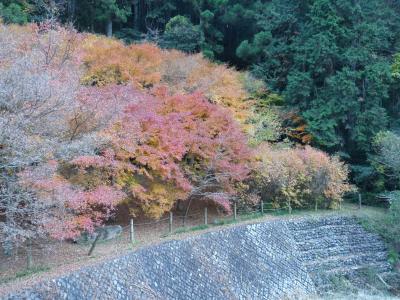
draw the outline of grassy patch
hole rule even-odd
[[[216,219],[212,224],[205,225],[205,224],[200,225],[191,227],[182,227],[175,230],[172,234],[179,234],[204,230],[213,227],[235,224],[246,221],[261,218],[272,214],[263,214],[260,212],[256,212],[254,213],[250,213],[246,214],[238,215],[236,221],[233,217],[227,218]],[[166,237],[172,235],[170,234],[165,234],[161,237]]]
[[[400,261],[399,253],[394,249],[392,248],[390,248],[388,252],[388,258],[389,264],[390,262],[393,266],[394,265],[398,262]]]
[[[227,218],[225,219],[216,219],[213,223],[214,226],[220,226],[234,224],[238,222],[238,219],[234,220],[236,219],[231,218]]]
[[[191,227],[185,227],[179,228],[174,231],[174,234],[179,234],[188,232],[192,232],[201,230],[208,229],[209,227],[209,225],[202,224],[202,225],[195,226]]]
[[[265,216],[265,214],[260,213],[262,212],[257,212],[255,213],[245,214],[239,217],[239,221],[245,221],[255,219],[257,219]]]
[[[263,213],[257,212],[238,214],[236,219],[233,218],[233,216],[214,220],[211,224],[207,225],[200,225],[192,227],[182,227],[175,230],[172,234],[178,234],[190,232],[198,231],[206,229],[213,227],[230,225],[239,223],[251,220],[255,220],[260,219],[267,216],[280,217],[285,218],[295,216],[316,216],[334,214],[351,214],[354,210],[354,205],[350,205],[349,207],[343,206],[343,210],[320,209],[316,211],[313,209],[293,209],[290,215],[287,209],[271,211],[266,209]],[[171,235],[169,232],[161,236],[163,238],[167,237]]]
[[[356,290],[355,288],[348,279],[344,276],[332,276],[330,279],[332,286],[332,292],[335,293],[342,293],[351,294],[356,292]]]
[[[400,224],[399,217],[400,208],[398,203],[396,206],[393,205],[390,210],[380,209],[376,209],[362,212],[357,215],[358,219],[360,223],[367,231],[375,233],[381,236],[387,244],[389,249],[389,262],[394,265],[394,264],[399,263],[399,253],[395,250],[396,246],[400,245]]]
[[[133,243],[129,242],[128,248],[129,250],[133,250],[135,248],[140,245],[140,242],[137,240],[136,239]]]
[[[45,272],[50,270],[50,268],[45,266],[36,266],[38,267],[34,267],[20,271],[16,273],[15,278],[20,278],[33,275],[34,274]]]
[[[263,214],[260,212],[254,212],[252,213],[247,213],[240,215],[237,216],[236,220],[232,217],[230,218],[218,219],[213,222],[213,225],[216,226],[220,226],[234,224],[250,220],[262,218],[268,214]]]
[[[399,299],[393,297],[393,295],[379,279],[375,270],[371,268],[364,268],[357,271],[357,281],[353,282],[347,275],[342,276],[334,275],[330,276],[329,279],[331,286],[330,290],[322,293],[319,297],[310,299],[336,300],[339,299],[348,300],[355,299],[364,300],[368,299],[372,300],[391,299]]]
[[[16,275],[8,277],[7,277],[0,279],[0,284],[2,284],[7,283],[16,279],[27,277],[36,274],[49,271],[50,269],[50,267],[44,266],[37,266],[31,268],[22,270],[14,274]]]

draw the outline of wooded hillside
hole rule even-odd
[[[400,181],[400,2],[388,0],[320,0],[298,1],[274,0],[132,0],[75,0],[61,1],[1,0],[0,9],[0,224],[3,243],[23,244],[35,237],[74,238],[84,231],[90,232],[111,219],[122,206],[133,216],[139,215],[157,219],[182,203],[204,201],[229,214],[233,204],[246,208],[258,205],[262,199],[273,207],[308,208],[338,208],[346,195],[351,201],[357,189],[367,204],[380,205],[379,199],[397,201]]]
[[[336,158],[308,146],[304,148],[294,146],[287,140],[276,143],[283,134],[280,115],[285,113],[269,100],[279,98],[267,90],[261,81],[223,65],[213,63],[199,54],[187,54],[174,50],[164,50],[148,43],[125,45],[121,41],[88,34],[82,34],[51,22],[38,24],[0,26],[1,54],[0,73],[1,107],[0,124],[1,178],[0,211],[3,217],[1,224],[4,242],[20,243],[37,236],[50,236],[61,239],[74,238],[84,231],[91,232],[113,216],[119,204],[124,203],[131,215],[144,215],[157,219],[175,207],[178,202],[206,201],[219,207],[229,215],[233,203],[246,207],[258,205],[262,196],[275,206],[305,207],[309,206],[338,207],[344,193],[353,189],[347,182],[348,168]]]

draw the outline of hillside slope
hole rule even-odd
[[[313,294],[328,283],[318,278],[328,278],[330,273],[340,276],[351,270],[366,268],[374,268],[381,272],[387,272],[390,267],[386,262],[386,254],[384,244],[378,237],[368,233],[351,218],[339,217],[326,217],[319,219],[280,220],[257,224],[240,226],[216,232],[212,232],[180,241],[172,241],[139,250],[114,260],[95,266],[86,268],[66,276],[39,284],[31,289],[10,295],[6,299],[52,299],[56,298],[75,299],[188,299],[225,299],[229,298],[250,299],[279,299],[301,295]]]

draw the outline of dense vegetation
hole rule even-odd
[[[42,20],[52,16],[64,22],[72,22],[78,30],[114,35],[128,43],[145,39],[158,44],[161,48],[174,48],[191,53],[202,52],[205,57],[230,63],[240,68],[247,68],[266,83],[268,89],[280,95],[272,99],[285,106],[285,126],[288,130],[284,134],[297,142],[309,143],[331,153],[337,153],[351,165],[353,180],[366,192],[377,193],[396,188],[392,181],[387,182],[372,158],[376,153],[372,143],[380,131],[391,130],[395,135],[398,130],[399,104],[399,56],[394,55],[399,51],[400,3],[389,0],[353,1],[337,0],[333,1],[319,0],[297,2],[280,0],[171,0],[165,1],[155,0],[145,1],[141,0],[53,1],[3,0],[0,9],[2,18],[7,23],[23,23]],[[123,53],[112,53],[117,56]]]
[[[179,200],[206,200],[229,213],[233,201],[253,206],[262,198],[277,207],[337,207],[346,193],[355,189],[346,182],[348,176],[371,204],[377,194],[400,189],[400,96],[400,3],[392,0],[318,0],[298,1],[276,0],[132,0],[77,0],[59,1],[1,0],[0,5],[1,28],[0,33],[0,212],[0,224],[8,239],[18,243],[41,233],[61,238],[73,237],[83,230],[91,230],[109,218],[121,202],[127,203],[133,213],[158,218],[173,208]],[[71,23],[76,31],[66,25]]]
[[[347,183],[348,168],[336,158],[330,158],[326,153],[310,148],[293,147],[288,141],[268,146],[268,138],[280,136],[281,127],[278,109],[262,99],[278,98],[266,90],[262,83],[249,75],[209,61],[198,54],[191,55],[173,50],[163,50],[149,43],[126,45],[119,41],[89,34],[81,34],[52,22],[38,24],[0,27],[0,41],[2,46],[0,54],[0,125],[1,179],[0,202],[2,242],[22,243],[34,237],[50,235],[60,239],[74,238],[83,231],[92,231],[113,215],[119,204],[124,203],[130,214],[158,218],[175,207],[178,201],[205,201],[230,214],[233,201],[249,207],[257,205],[262,197],[277,207],[304,207],[311,206],[337,207],[345,193],[353,188]]]

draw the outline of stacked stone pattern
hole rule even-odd
[[[171,241],[135,251],[116,259],[97,265],[84,268],[65,276],[41,283],[29,289],[11,294],[4,299],[133,299],[291,299],[298,295],[314,294],[319,287],[327,283],[320,279],[331,273],[340,274],[350,269],[367,266],[376,267],[382,272],[388,269],[384,244],[377,236],[367,233],[351,218],[336,218],[282,220],[250,225],[243,225],[219,231],[207,233],[184,240]]]

